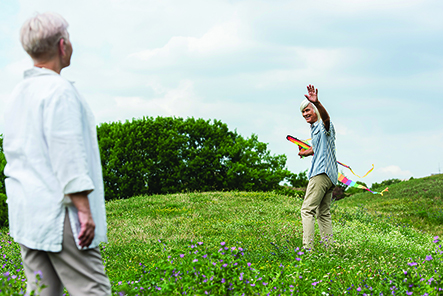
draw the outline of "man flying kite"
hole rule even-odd
[[[306,150],[300,147],[299,156],[313,156],[308,175],[309,182],[303,204],[301,210],[301,214],[303,226],[303,247],[312,249],[315,230],[315,215],[317,219],[322,239],[327,240],[332,238],[332,222],[330,208],[333,190],[338,180],[338,170],[335,152],[335,130],[328,113],[318,99],[318,90],[312,85],[307,86],[308,95],[305,95],[306,99],[301,103],[300,108],[302,115],[311,126],[311,132],[312,146]]]

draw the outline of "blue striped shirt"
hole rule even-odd
[[[331,121],[329,131],[326,131],[323,121],[319,120],[311,125],[311,134],[312,144],[314,155],[312,160],[310,169],[308,173],[308,178],[324,173],[328,176],[333,184],[336,185],[338,180],[338,168],[337,164],[335,150],[336,152],[335,143],[335,130]]]

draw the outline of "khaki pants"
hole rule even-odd
[[[25,246],[21,245],[21,251],[23,264],[27,280],[27,295],[36,289],[36,274],[40,273],[42,278],[40,285],[44,284],[46,286],[39,295],[44,296],[57,296],[62,295],[65,286],[71,296],[84,295],[106,296],[111,295],[111,288],[109,280],[105,273],[99,248],[90,249],[81,251],[76,247],[67,212],[65,216],[62,248],[62,252],[48,252],[30,249]]]
[[[334,186],[329,178],[326,174],[321,174],[310,178],[305,197],[301,210],[301,214],[303,227],[303,246],[306,248],[312,248],[313,244],[315,229],[315,216],[317,219],[322,239],[324,238],[329,239],[332,235],[332,221],[330,211],[330,207],[332,196],[332,192],[335,186]]]

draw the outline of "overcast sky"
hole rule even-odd
[[[265,1],[217,0],[82,0],[72,1],[50,0],[0,0],[0,107],[32,63],[20,45],[18,35],[22,23],[36,12],[55,11],[67,19],[74,50],[71,66],[62,71],[62,75],[72,81],[90,104],[99,123],[151,116],[191,117],[220,120],[245,137],[256,133],[261,141],[267,143],[272,154],[286,154],[288,168],[295,173],[309,168],[310,158],[299,160],[297,147],[284,138],[289,134],[302,139],[310,138],[310,127],[301,116],[299,106],[306,93],[306,85],[313,84],[319,89],[319,98],[328,111],[337,131],[337,158],[362,175],[374,164],[376,169],[362,181],[369,184],[392,178],[424,177],[443,169],[443,122],[441,118],[443,103],[443,2],[438,0],[327,0],[300,1],[270,0]],[[344,168],[343,173],[350,179],[360,181]],[[0,121],[0,134],[7,123]]]

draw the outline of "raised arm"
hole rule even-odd
[[[318,89],[315,89],[314,85],[309,85],[308,87],[307,85],[308,95],[304,95],[317,109],[325,126],[326,131],[329,131],[330,125],[330,118],[328,113],[318,99]]]

